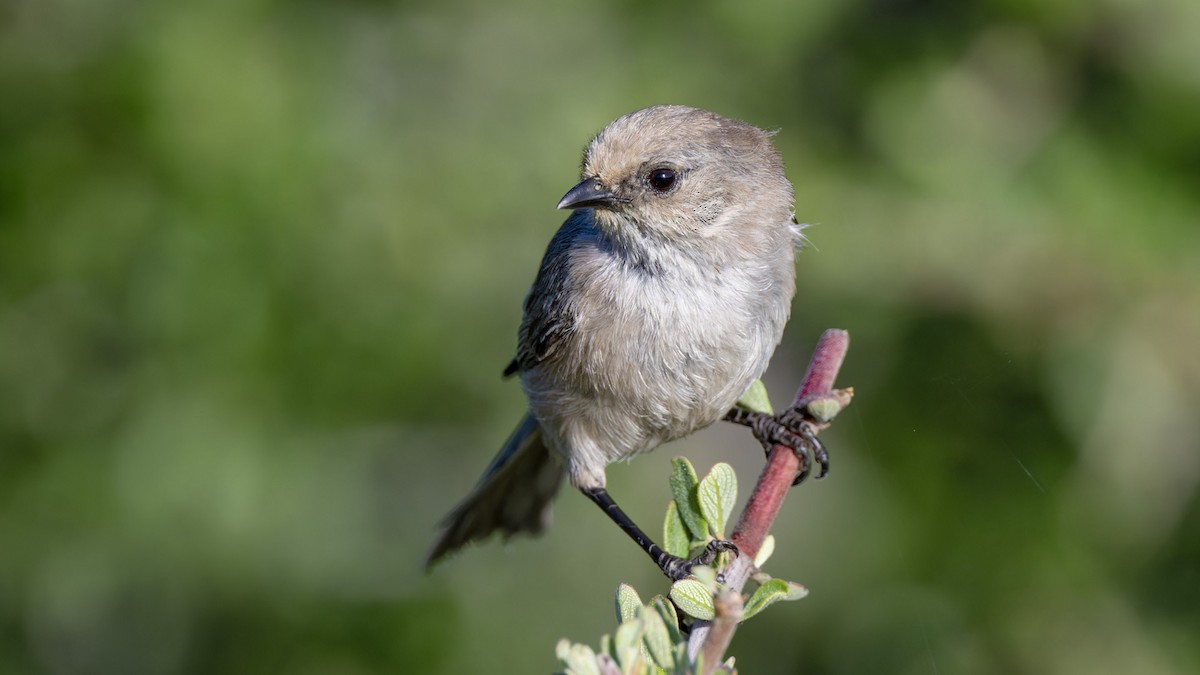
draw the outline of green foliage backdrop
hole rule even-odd
[[[425,576],[418,566],[439,517],[470,487],[523,409],[519,387],[498,377],[512,350],[521,299],[561,214],[552,207],[575,179],[582,144],[611,118],[651,103],[688,103],[775,129],[815,249],[802,254],[793,320],[767,380],[777,402],[790,396],[820,330],[846,327],[855,340],[841,378],[860,394],[826,439],[834,455],[832,476],[795,491],[778,523],[773,571],[810,587],[810,598],[772,610],[739,633],[731,649],[744,673],[1186,673],[1200,671],[1200,74],[1200,6],[1192,0],[1044,0],[584,3],[514,2],[11,0],[0,4],[0,673],[549,673],[557,639],[591,642],[612,629],[611,594],[623,580],[652,596],[667,584],[593,505],[566,492],[546,537],[477,547]],[[701,472],[723,459],[747,482],[762,462],[756,443],[739,430],[715,429],[610,471],[612,493],[653,530],[667,502],[671,455],[688,454]]]

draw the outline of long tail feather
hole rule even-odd
[[[527,413],[472,491],[443,521],[444,530],[427,555],[426,570],[441,558],[473,541],[484,539],[498,531],[506,538],[521,532],[537,534],[549,526],[552,502],[563,481],[564,468],[544,444],[541,429],[531,413]]]

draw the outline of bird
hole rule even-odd
[[[735,408],[736,403],[765,371],[787,324],[795,291],[795,253],[808,242],[794,214],[794,192],[769,131],[706,110],[680,105],[656,105],[623,115],[604,127],[585,147],[579,182],[562,197],[556,208],[572,212],[550,240],[525,301],[515,356],[502,374],[518,377],[529,408],[474,488],[449,514],[426,560],[427,569],[450,552],[494,534],[540,533],[548,526],[552,503],[565,480],[603,509],[673,580],[721,552],[736,549],[731,542],[715,541],[698,557],[689,560],[666,553],[622,511],[606,489],[606,465],[629,459],[724,419],[751,426],[764,447],[779,440],[800,449],[795,421]],[[817,458],[825,475],[828,459],[823,450]]]

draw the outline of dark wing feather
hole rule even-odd
[[[584,238],[596,237],[596,233],[590,211],[579,211],[572,215],[558,231],[548,246],[535,281],[525,300],[523,319],[519,330],[517,354],[503,372],[506,377],[533,367],[552,356],[575,329],[574,308],[568,299],[571,295],[569,287],[573,282],[570,272],[570,252],[573,244]]]

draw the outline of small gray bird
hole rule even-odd
[[[494,533],[540,532],[548,523],[551,503],[565,474],[571,483],[598,504],[674,579],[686,575],[690,567],[734,546],[716,541],[697,559],[685,560],[664,552],[621,511],[606,491],[606,466],[689,434],[724,418],[751,426],[764,445],[777,442],[803,448],[790,431],[812,438],[795,424],[733,407],[765,369],[783,333],[795,287],[794,254],[804,240],[793,214],[793,190],[767,132],[740,121],[686,106],[654,106],[619,117],[599,133],[585,149],[581,181],[564,195],[557,208],[574,210],[552,239],[525,302],[516,355],[503,374],[518,374],[530,409],[469,496],[447,516],[444,531],[429,553],[427,565],[469,542]],[[811,446],[825,474],[828,458]]]

